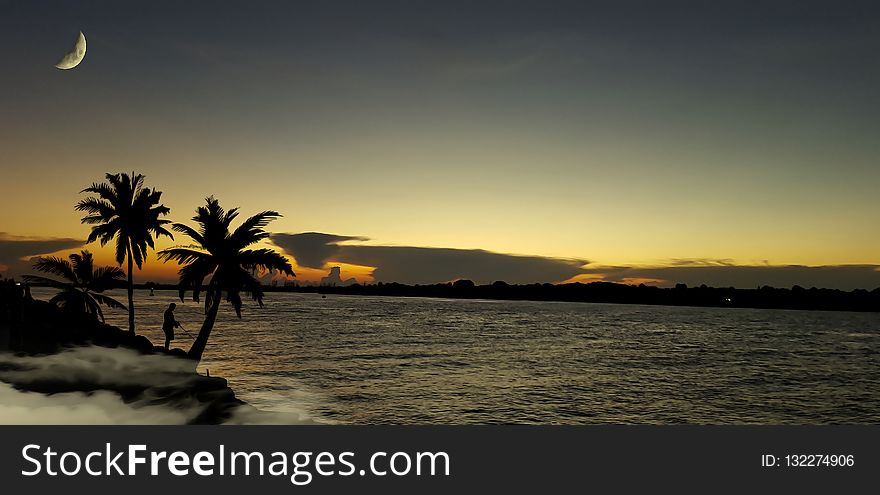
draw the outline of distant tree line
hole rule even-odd
[[[714,307],[857,311],[880,311],[880,287],[871,291],[860,289],[845,291],[834,289],[793,287],[789,288],[776,288],[765,286],[753,289],[717,288],[704,285],[692,288],[680,283],[671,289],[644,285],[629,285],[606,282],[556,284],[539,284],[513,285],[500,281],[485,285],[477,285],[469,280],[459,280],[453,283],[445,283],[430,285],[408,285],[396,283],[358,284],[337,287],[293,286],[270,288],[266,290],[329,294],[430,297],[480,299],[554,301]]]

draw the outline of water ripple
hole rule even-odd
[[[874,314],[709,308],[336,296],[269,293],[266,308],[246,307],[240,321],[229,308],[223,308],[201,367],[226,378],[242,398],[265,410],[304,409],[329,420],[348,423],[568,423],[877,423],[880,419],[880,315]],[[178,301],[178,318],[192,334],[199,328],[204,308],[192,302],[181,304],[172,291],[137,295],[139,332],[162,342],[161,315],[168,302]],[[125,325],[125,313],[107,312],[113,324]],[[182,347],[190,343],[185,335],[180,335]]]

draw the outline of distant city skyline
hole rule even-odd
[[[9,52],[0,88],[2,171],[0,201],[0,274],[7,277],[26,269],[28,256],[78,251],[89,231],[73,208],[83,189],[109,172],[138,172],[161,191],[172,221],[185,223],[209,194],[249,215],[269,208],[285,215],[272,224],[273,245],[296,259],[297,280],[318,282],[339,265],[339,278],[427,283],[466,278],[488,283],[499,278],[513,283],[609,280],[623,283],[808,286],[870,289],[880,286],[880,217],[878,150],[880,16],[872,3],[697,2],[206,2],[130,4],[102,0],[78,6],[68,2],[0,2],[8,25],[0,35]],[[88,39],[88,53],[80,65],[64,72],[53,67],[81,30]],[[174,281],[177,266],[160,264],[152,253],[136,281]],[[98,264],[112,264],[112,250],[91,245]],[[158,250],[175,244],[161,238]]]

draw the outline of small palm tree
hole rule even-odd
[[[161,192],[154,189],[143,187],[145,176],[133,173],[106,174],[104,183],[96,183],[80,192],[98,195],[81,200],[77,203],[76,210],[86,212],[87,216],[81,219],[82,223],[94,225],[87,241],[89,243],[99,240],[102,246],[116,238],[116,261],[121,266],[127,257],[128,263],[128,294],[129,332],[135,334],[133,289],[133,263],[140,269],[147,255],[147,247],[154,248],[154,236],[166,235],[173,240],[173,235],[163,227],[171,221],[158,219],[171,211],[160,203]]]
[[[125,279],[125,273],[118,267],[104,267],[94,268],[92,253],[83,250],[80,255],[76,253],[69,255],[69,261],[56,257],[39,257],[33,265],[36,270],[60,276],[66,281],[60,281],[36,275],[26,275],[22,277],[29,282],[43,283],[62,290],[49,301],[62,309],[98,316],[103,323],[104,317],[100,304],[110,308],[127,309],[123,304],[112,298],[100,293],[112,288]]]
[[[285,257],[271,249],[245,249],[269,236],[264,228],[268,223],[281,215],[274,211],[264,211],[245,220],[234,231],[230,232],[230,224],[238,215],[238,208],[226,212],[212,196],[206,200],[206,205],[198,208],[192,220],[199,224],[198,231],[184,224],[174,223],[173,229],[190,237],[197,244],[192,246],[179,246],[161,251],[157,254],[163,262],[174,261],[182,265],[179,271],[179,292],[182,301],[187,290],[193,291],[193,300],[198,302],[204,280],[210,276],[205,292],[205,320],[188,354],[191,359],[200,361],[214,325],[223,294],[240,319],[242,306],[241,291],[249,292],[253,300],[262,306],[264,294],[260,282],[253,276],[258,272],[279,272],[294,277],[291,264]]]

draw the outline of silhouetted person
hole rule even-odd
[[[164,349],[168,350],[171,342],[174,338],[174,328],[180,327],[180,323],[174,319],[174,311],[176,307],[176,303],[171,303],[164,313],[163,331],[164,331],[166,337]]]

